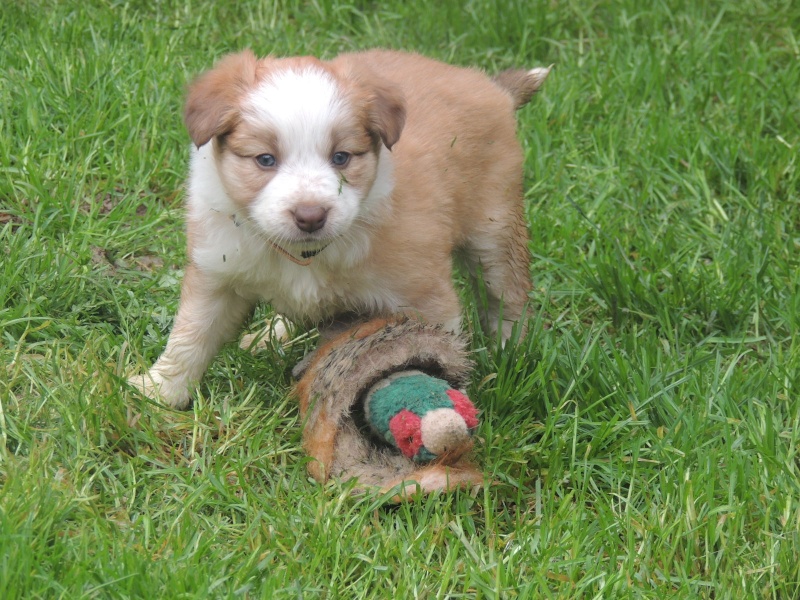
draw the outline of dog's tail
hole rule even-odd
[[[542,67],[529,70],[521,69],[511,69],[501,72],[493,77],[493,81],[506,92],[509,94],[514,104],[514,109],[517,110],[529,102],[533,94],[537,92],[547,77],[553,65],[549,67]]]

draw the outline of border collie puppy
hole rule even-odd
[[[149,371],[129,381],[145,394],[175,408],[188,407],[190,391],[224,343],[234,339],[260,300],[293,321],[323,328],[337,319],[402,313],[458,331],[462,312],[451,275],[454,254],[463,259],[471,273],[482,275],[488,297],[487,327],[507,338],[513,322],[521,318],[530,287],[528,237],[522,202],[522,151],[515,133],[515,111],[532,97],[549,73],[549,69],[511,70],[492,78],[477,70],[454,67],[413,54],[377,50],[340,56],[328,62],[309,57],[258,59],[249,51],[228,56],[190,85],[184,119],[193,144],[188,185],[187,214],[188,258],[178,312],[165,351]]]

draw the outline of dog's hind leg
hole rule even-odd
[[[486,297],[486,304],[481,316],[484,329],[494,335],[500,330],[503,343],[510,338],[515,321],[520,321],[524,331],[524,313],[531,287],[530,272],[530,257],[527,226],[522,213],[522,199],[515,201],[514,206],[488,214],[474,224],[460,252],[473,279],[482,279]],[[521,197],[521,190],[513,192],[515,196]]]

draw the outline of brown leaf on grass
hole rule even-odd
[[[102,216],[107,216],[118,206],[129,198],[129,194],[121,187],[115,187],[113,191],[95,195],[94,199],[86,199],[81,203],[80,210],[86,214],[91,213],[93,206],[100,204],[98,214]],[[149,195],[144,192],[138,192],[137,198],[140,202],[137,206],[135,212],[136,216],[144,216],[148,209],[147,203],[141,201]]]
[[[92,264],[99,267],[107,267],[116,272],[116,265],[109,252],[107,249],[97,246],[92,246],[91,249],[92,254],[91,261]]]
[[[115,273],[117,269],[123,269],[132,268],[142,271],[150,272],[160,269],[164,266],[164,260],[161,256],[155,255],[143,255],[130,257],[126,259],[122,258],[115,258],[110,250],[97,246],[92,246],[92,256],[91,261],[93,265],[101,268],[106,267],[111,269],[112,273]]]
[[[164,266],[164,261],[162,257],[154,255],[144,255],[142,256],[134,257],[133,261],[137,268],[142,271],[153,271],[159,269]]]
[[[18,216],[4,211],[0,211],[0,226],[10,223],[12,231],[16,230],[22,223],[22,219]]]
[[[102,205],[99,214],[104,215],[108,215],[118,203],[118,201],[110,195],[112,194],[106,194],[102,200]]]
[[[115,187],[113,191],[95,195],[93,199],[87,199],[82,202],[80,210],[84,213],[90,213],[93,207],[98,204],[101,205],[97,213],[104,216],[110,214],[115,207],[124,199],[125,195],[123,189],[119,187]]]

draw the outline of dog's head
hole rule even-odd
[[[382,148],[390,149],[399,139],[405,120],[405,105],[400,91],[374,73],[362,68],[323,62],[313,58],[257,59],[250,51],[225,57],[211,70],[202,75],[190,86],[184,117],[191,139],[199,147],[212,141],[218,170],[229,197],[273,243],[301,248],[320,247],[345,233],[366,210],[364,205],[375,182]]]

